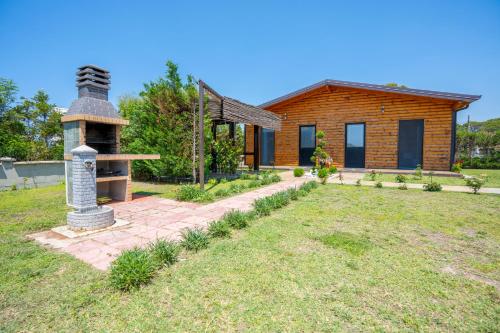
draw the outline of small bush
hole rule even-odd
[[[399,175],[396,175],[395,179],[397,183],[405,183],[407,182],[407,178],[406,176],[402,174],[397,174]]]
[[[266,216],[270,215],[272,208],[267,198],[262,198],[254,201],[254,209],[258,216]]]
[[[231,193],[239,193],[243,191],[246,187],[242,184],[230,184],[229,191]]]
[[[12,185],[10,189],[12,190],[10,191],[17,191],[17,187],[14,183],[14,185]]]
[[[328,169],[324,168],[321,168],[318,172],[318,179],[319,177],[322,185],[326,184],[329,174],[329,173]]]
[[[330,172],[328,173],[332,175],[335,174],[337,172],[337,168],[334,166],[330,166],[328,170]]]
[[[442,185],[436,182],[432,181],[431,182],[423,185],[423,187],[424,191],[433,192],[438,192],[442,190]]]
[[[375,187],[378,188],[382,188],[383,186],[382,182],[381,181],[377,181],[375,184]]]
[[[263,176],[261,180],[260,181],[261,185],[268,185],[272,183],[272,181],[270,177],[268,176],[264,177]]]
[[[371,170],[370,173],[370,175],[369,176],[371,181],[375,181],[377,176],[377,174],[375,170]]]
[[[150,254],[145,249],[134,248],[134,249],[125,251],[114,261],[111,266],[110,281],[112,286],[117,289],[126,291],[140,287],[142,285],[149,283],[153,276],[155,271],[155,264]]]
[[[460,173],[462,170],[462,163],[458,162],[457,162],[452,165],[451,170],[453,172]]]
[[[288,192],[290,200],[298,200],[299,194],[298,195],[298,190],[295,188],[290,188],[289,190],[288,188]]]
[[[469,177],[465,179],[466,185],[472,189],[474,194],[477,194],[478,192],[485,183],[485,180],[480,178],[474,177]]]
[[[230,237],[231,233],[231,230],[229,225],[226,220],[221,220],[215,221],[211,223],[210,224],[208,228],[208,233],[211,237],[216,238],[226,238]]]
[[[200,197],[205,193],[205,191],[200,189],[198,186],[192,185],[182,185],[179,189],[176,195],[177,200],[182,201],[192,201],[199,198]]]
[[[355,185],[357,186],[361,186],[361,179],[359,179],[357,180]]]
[[[303,168],[295,168],[293,172],[295,177],[301,177],[303,176],[305,172]]]
[[[289,195],[287,191],[281,191],[274,194],[267,198],[269,201],[270,205],[272,209],[277,209],[285,206],[289,204],[290,200],[290,199]]]
[[[416,179],[420,179],[418,180],[422,179],[422,169],[420,164],[418,164],[414,172],[414,178]]]
[[[242,229],[248,226],[248,217],[245,213],[238,210],[232,210],[224,215],[223,220],[231,227],[235,229]]]
[[[158,266],[168,266],[173,264],[177,261],[179,252],[179,248],[178,244],[170,241],[162,240],[158,240],[150,245],[149,250],[155,262]]]
[[[407,190],[408,188],[406,183],[402,183],[398,188],[398,189],[403,190]]]
[[[212,187],[216,185],[217,185],[218,182],[216,178],[210,178],[208,181],[208,185],[212,186]]]
[[[209,238],[207,234],[203,230],[199,228],[189,229],[182,233],[182,238],[181,245],[187,250],[193,251],[197,252],[208,247],[209,243]]]
[[[300,186],[299,190],[302,190],[306,192],[310,192],[313,188],[314,189],[318,187],[318,184],[314,181],[310,181],[305,183]]]
[[[248,183],[248,188],[256,188],[261,186],[261,181],[259,180],[253,180]]]
[[[220,189],[218,190],[214,193],[215,197],[220,198],[225,197],[230,195],[230,194],[229,190],[225,189]]]
[[[250,174],[246,173],[242,173],[239,178],[239,179],[244,180],[250,180],[252,178]]]
[[[210,202],[214,200],[214,195],[210,192],[203,191],[203,193],[198,197],[191,201],[198,202]]]
[[[277,174],[272,174],[270,177],[271,181],[275,183],[278,182],[282,181],[281,180],[281,177]]]
[[[221,178],[223,179],[220,179],[219,183],[222,184],[224,184],[228,182],[229,181],[225,178]]]

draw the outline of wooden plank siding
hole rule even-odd
[[[299,125],[316,125],[317,131],[324,131],[328,142],[327,150],[333,159],[335,165],[342,167],[344,163],[344,135],[346,123],[364,122],[366,127],[365,168],[398,168],[398,132],[399,120],[407,120],[424,119],[423,168],[430,170],[449,170],[451,143],[452,114],[456,103],[448,100],[341,87],[323,87],[304,96],[299,96],[268,107],[267,110],[274,112],[282,117],[282,130],[275,133],[275,166],[298,166],[299,142]],[[253,133],[252,126],[246,125],[246,151],[253,152]],[[251,156],[246,157],[247,164],[251,162]],[[384,112],[380,111],[383,105]]]

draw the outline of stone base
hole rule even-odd
[[[69,212],[67,215],[67,220],[68,228],[74,231],[89,230],[93,230],[105,228],[110,226],[115,223],[114,216],[114,211],[112,207],[106,206],[100,206],[96,209],[84,213],[78,212]]]

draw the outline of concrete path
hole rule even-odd
[[[115,218],[130,222],[126,225],[74,238],[66,237],[51,230],[27,236],[42,244],[69,254],[99,269],[104,270],[108,269],[112,261],[124,250],[136,247],[144,247],[159,238],[173,240],[179,240],[183,231],[188,228],[206,228],[210,222],[220,219],[225,213],[235,209],[246,211],[251,210],[255,199],[262,198],[292,187],[297,187],[309,179],[303,178],[294,178],[292,172],[285,172],[280,174],[283,180],[278,183],[259,188],[258,189],[205,205],[193,203],[183,202],[155,197],[145,197],[128,202],[115,203],[110,205],[115,209]]]
[[[343,183],[349,185],[356,185],[357,180],[361,180],[361,185],[366,186],[375,186],[376,182],[374,181],[368,181],[362,180],[365,174],[363,173],[357,173],[343,172]],[[472,191],[469,187],[465,186],[449,185],[442,185],[442,191],[459,192],[472,193]],[[500,194],[500,188],[482,188],[478,193],[493,194]],[[396,188],[400,186],[400,183],[392,182],[382,182],[383,187],[389,187]],[[409,189],[423,189],[423,184],[405,183]],[[340,184],[339,176],[340,175],[336,174],[328,180],[329,183]]]

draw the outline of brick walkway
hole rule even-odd
[[[206,228],[210,222],[220,219],[227,212],[236,208],[243,211],[251,210],[255,199],[268,196],[279,191],[300,185],[308,179],[304,178],[294,178],[291,172],[285,172],[281,174],[283,181],[206,205],[183,202],[155,197],[145,197],[128,202],[117,203],[109,205],[115,209],[115,218],[129,222],[129,224],[80,237],[72,238],[66,237],[53,231],[47,231],[34,234],[28,237],[46,246],[68,253],[85,262],[101,270],[106,270],[110,264],[123,250],[130,249],[136,246],[142,247],[159,238],[174,240],[178,240],[184,229],[197,227]]]

